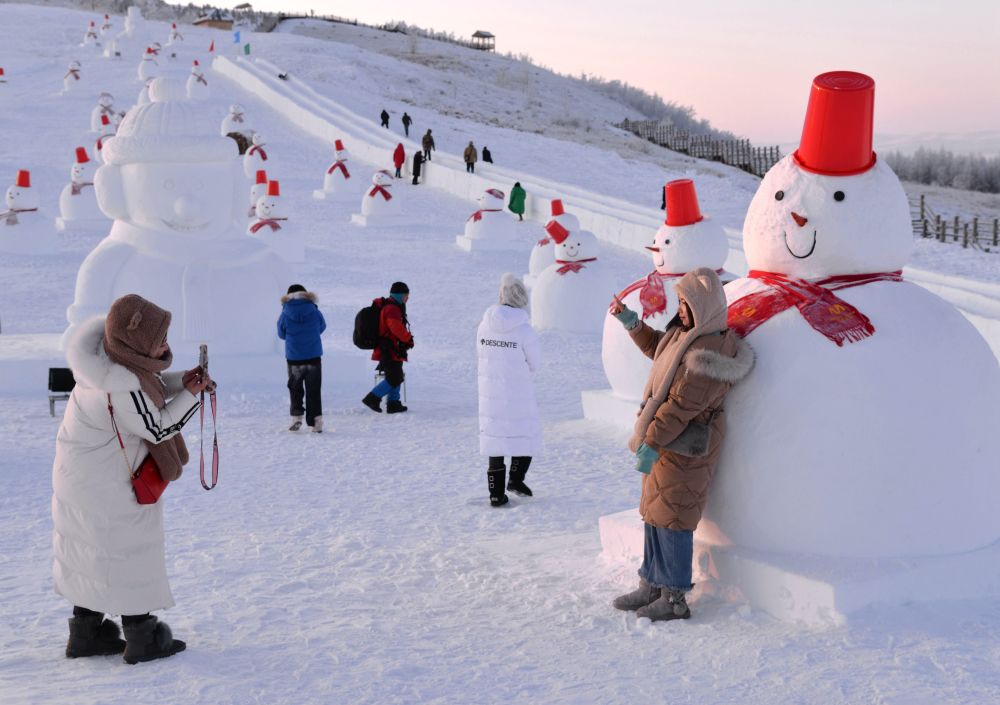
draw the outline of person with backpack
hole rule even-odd
[[[304,415],[306,424],[315,433],[322,433],[323,427],[321,392],[322,374],[321,360],[323,353],[321,335],[326,329],[325,320],[317,305],[317,296],[298,283],[288,287],[286,295],[281,298],[282,311],[277,322],[277,333],[279,338],[285,341],[285,351],[292,422],[289,431],[296,432],[301,429]]]
[[[466,165],[467,173],[474,173],[475,168],[475,164],[478,158],[478,154],[473,142],[471,139],[468,145],[463,152],[464,161]]]
[[[404,127],[405,136],[409,137],[409,128],[412,123],[412,118],[405,111],[401,119]]]
[[[408,358],[408,351],[414,347],[413,337],[409,330],[406,314],[406,304],[409,298],[409,288],[404,282],[396,282],[391,285],[389,297],[372,300],[372,305],[358,313],[355,324],[355,343],[360,347],[373,346],[372,359],[379,363],[377,368],[385,377],[363,398],[362,403],[377,413],[382,413],[381,398],[387,397],[386,413],[402,413],[409,409],[400,402],[400,388],[405,379],[403,364]]]
[[[423,156],[424,161],[431,161],[431,152],[436,148],[434,140],[431,133],[431,129],[428,129],[426,133],[422,136],[421,145],[424,153]]]
[[[402,143],[398,143],[393,154],[393,161],[395,168],[395,178],[401,178],[401,170],[405,162],[405,151]]]
[[[412,162],[412,185],[418,185],[422,169],[422,165],[424,160],[422,152],[418,150],[414,154]]]
[[[484,145],[482,152],[482,160],[486,163],[493,163],[492,155],[487,146]]]
[[[381,126],[387,129],[389,128],[389,123],[390,115],[384,108],[380,115],[381,122]]]
[[[508,207],[510,211],[518,215],[519,221],[523,221],[523,216],[525,209],[526,192],[521,185],[520,182],[516,182],[512,188]]]
[[[486,310],[477,331],[480,454],[488,457],[487,475],[491,507],[505,506],[509,500],[504,492],[505,456],[511,456],[510,478],[506,488],[522,496],[532,496],[532,492],[524,482],[526,473],[533,457],[540,453],[542,442],[541,427],[532,378],[540,365],[539,343],[527,313],[529,298],[523,282],[509,272],[501,278],[498,302]]]

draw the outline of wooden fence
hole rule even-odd
[[[924,195],[920,195],[918,199],[910,199],[912,221],[915,234],[922,238],[932,238],[942,242],[961,243],[963,248],[971,247],[987,252],[996,253],[1000,252],[1000,219],[996,218],[989,220],[973,217],[971,221],[963,221],[959,216],[944,217],[934,212],[927,202]]]
[[[771,147],[755,147],[746,139],[724,140],[705,135],[692,134],[656,120],[631,121],[627,119],[615,126],[629,131],[656,144],[694,157],[726,163],[758,176],[763,176],[781,157],[780,150],[777,146]]]

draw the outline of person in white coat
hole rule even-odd
[[[95,317],[77,327],[67,342],[66,358],[76,380],[56,440],[52,499],[55,591],[74,605],[66,654],[69,658],[121,653],[128,664],[165,657],[185,649],[184,642],[174,639],[168,626],[148,613],[175,605],[166,575],[162,500],[152,504],[138,504],[130,479],[132,472],[150,453],[164,480],[177,480],[188,457],[180,431],[199,409],[197,394],[213,383],[199,368],[175,373],[166,372],[173,359],[166,336],[172,314],[134,294],[116,299],[106,317]],[[121,639],[119,629],[105,614],[122,615],[125,640]]]
[[[488,479],[491,506],[498,507],[507,504],[509,500],[504,491],[505,456],[511,457],[510,478],[506,488],[522,496],[532,496],[532,492],[524,482],[531,460],[541,451],[542,435],[532,377],[540,365],[539,344],[527,311],[529,296],[522,281],[508,272],[501,279],[499,302],[486,310],[477,331],[480,453],[489,458]]]

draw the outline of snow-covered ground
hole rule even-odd
[[[547,448],[527,476],[537,495],[500,512],[487,506],[484,465],[476,446],[475,328],[483,309],[494,301],[501,272],[524,272],[528,254],[468,255],[453,245],[471,205],[438,192],[400,184],[395,191],[417,227],[360,229],[348,224],[358,202],[316,202],[310,197],[329,161],[329,145],[306,136],[249,94],[209,73],[213,125],[233,101],[242,102],[268,137],[292,217],[310,248],[298,280],[318,293],[329,323],[327,350],[347,350],[354,311],[401,278],[413,289],[410,313],[416,341],[407,389],[411,412],[401,417],[376,416],[358,404],[371,379],[325,387],[327,434],[289,435],[282,366],[237,385],[219,368],[223,479],[212,494],[199,489],[193,466],[166,495],[168,569],[178,606],[163,615],[190,649],[170,659],[130,669],[114,658],[64,660],[67,606],[50,588],[50,471],[58,420],[48,417],[42,379],[37,394],[0,396],[0,703],[10,703],[380,703],[862,703],[934,705],[1000,702],[1000,602],[980,600],[867,611],[845,626],[818,630],[782,623],[735,605],[697,598],[688,623],[645,626],[609,607],[610,599],[634,581],[632,570],[600,563],[597,518],[636,505],[639,487],[620,433],[581,420],[579,390],[605,386],[597,338],[543,333],[544,367],[537,380]],[[2,4],[0,38],[9,83],[0,87],[0,175],[29,167],[51,217],[75,146],[92,143],[87,118],[99,90],[108,90],[126,107],[138,92],[134,61],[84,60],[84,70],[106,70],[89,95],[57,96],[66,64],[90,14]],[[637,158],[601,172],[602,148],[476,125],[473,137],[534,172],[627,198],[633,170],[655,198],[657,183],[685,172]],[[0,312],[4,333],[61,331],[76,271],[94,239],[65,237],[58,255],[44,260],[12,257],[0,261]],[[308,54],[322,55],[329,72],[366,64],[361,54],[334,55],[331,43],[279,35],[253,39],[254,51],[305,75]],[[718,173],[718,191],[707,187],[704,206],[738,226],[755,183],[724,167],[696,165]],[[647,259],[607,246],[601,257],[623,284],[649,269]],[[442,150],[456,151],[471,130],[434,116]],[[227,35],[188,29],[187,42],[202,47]],[[329,94],[351,106],[364,89],[345,85]],[[383,86],[369,85],[373,105],[380,106]],[[149,28],[161,42],[169,25],[158,23]],[[525,223],[525,243],[533,242],[537,225]],[[550,149],[568,160],[542,156]]]

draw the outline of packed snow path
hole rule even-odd
[[[227,385],[225,369],[214,370],[220,382],[222,480],[211,494],[199,489],[196,463],[166,495],[168,567],[178,607],[162,614],[190,649],[170,659],[133,668],[112,657],[68,661],[63,656],[69,606],[51,590],[50,471],[58,419],[49,418],[41,384],[37,395],[0,397],[0,703],[289,703],[767,703],[982,703],[1000,701],[1000,604],[982,601],[867,612],[847,627],[809,631],[715,601],[697,599],[690,623],[646,626],[610,608],[609,600],[634,581],[633,571],[610,570],[598,560],[597,517],[636,504],[639,484],[621,436],[580,420],[579,390],[605,386],[597,340],[543,334],[544,367],[537,380],[547,448],[527,476],[537,496],[499,511],[487,506],[484,461],[477,456],[474,334],[481,312],[494,301],[500,273],[524,271],[528,255],[467,255],[453,244],[472,205],[401,183],[395,189],[413,224],[401,229],[359,229],[347,224],[361,197],[339,205],[311,200],[329,158],[329,146],[304,137],[260,103],[215,79],[209,108],[220,120],[230,102],[242,101],[269,139],[296,226],[307,238],[309,259],[298,279],[316,293],[330,324],[327,348],[348,348],[353,313],[398,278],[413,290],[410,312],[417,345],[408,372],[409,414],[391,417],[373,414],[358,403],[372,379],[324,389],[327,434],[289,434],[283,368],[267,370],[254,385]],[[85,13],[4,6],[0,36],[37,78],[0,112],[5,141],[0,146],[0,163],[9,174],[26,157],[39,166],[43,202],[52,203],[64,181],[73,148],[82,141],[92,97],[54,98],[67,42],[90,17]],[[78,265],[93,243],[76,238],[53,259],[9,258],[0,264],[5,332],[60,331]],[[107,86],[126,106],[137,91],[133,63],[91,62],[111,69]],[[602,255],[619,281],[629,282],[648,265],[641,257],[607,248]],[[32,26],[31,41],[55,47],[35,53],[13,30]],[[191,426],[186,440],[197,449],[197,430]]]

